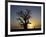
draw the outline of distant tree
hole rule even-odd
[[[31,10],[25,9],[27,10],[23,10],[22,12],[22,10],[16,13],[18,14],[16,15],[20,16],[16,19],[18,20],[22,23],[19,23],[24,26],[24,29],[27,29],[27,24],[31,24],[29,21],[30,16],[31,17],[30,13],[31,15]]]

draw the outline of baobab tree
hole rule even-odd
[[[22,10],[18,12],[17,11],[17,15],[20,16],[16,19],[18,20],[22,23],[19,23],[24,26],[24,29],[27,29],[27,24],[31,24],[29,21],[29,20],[31,16],[31,10],[25,9],[27,10]]]

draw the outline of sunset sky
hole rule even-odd
[[[27,9],[31,10],[31,14],[32,12],[31,17],[33,17],[29,19],[29,23],[30,22],[32,23],[27,25],[28,27],[28,29],[35,28],[40,28],[41,24],[41,7],[39,6],[21,6],[15,5],[11,5],[10,8],[11,11],[9,12],[11,13],[10,17],[11,21],[11,25],[12,29],[16,29],[18,26],[18,28],[22,28],[24,27],[20,27],[19,21],[17,20],[18,14],[17,16],[16,12]]]

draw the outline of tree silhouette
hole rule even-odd
[[[18,20],[22,23],[19,23],[24,26],[24,29],[27,29],[27,24],[31,24],[29,21],[30,16],[31,17],[30,13],[31,15],[31,10],[25,9],[27,10],[22,10],[16,13],[18,14],[16,15],[20,16],[16,19]]]

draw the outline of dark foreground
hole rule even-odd
[[[18,31],[32,31],[41,30],[41,28],[36,28],[34,29],[11,29],[11,32]]]

